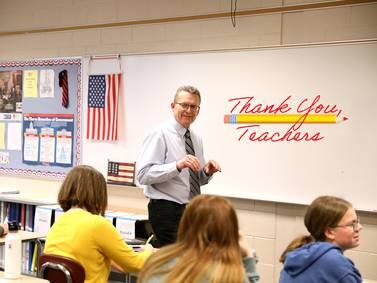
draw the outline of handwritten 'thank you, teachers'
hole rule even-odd
[[[325,104],[321,102],[321,96],[317,95],[312,99],[305,98],[299,101],[295,101],[291,96],[285,97],[279,104],[264,104],[257,101],[256,97],[252,96],[231,98],[227,101],[231,104],[230,114],[224,115],[224,123],[237,124],[242,124],[235,129],[239,132],[238,140],[248,140],[254,142],[288,142],[311,141],[316,142],[326,138],[317,130],[309,133],[308,129],[303,129],[303,124],[334,124],[338,122],[347,120],[347,117],[341,117],[342,109],[335,104]],[[260,126],[264,124],[291,124],[288,129],[284,127],[272,130],[267,130]]]

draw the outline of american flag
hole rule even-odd
[[[89,75],[88,96],[88,104],[87,127],[87,139],[113,141],[118,139],[118,108],[119,94],[121,78],[121,74],[109,74],[105,75]]]
[[[135,163],[116,162],[112,161],[108,161],[108,172],[107,183],[114,184],[118,184],[135,186]]]

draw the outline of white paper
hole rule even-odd
[[[40,70],[39,92],[40,97],[43,98],[50,98],[54,97],[54,70],[50,69],[46,70]]]
[[[72,132],[71,132],[64,129],[62,131],[58,131],[57,134],[57,140],[56,159],[56,163],[69,164],[71,164],[72,146]]]
[[[0,121],[22,121],[22,114],[14,113],[0,113]]]
[[[22,148],[22,124],[20,123],[8,123],[7,132],[7,149],[10,150],[21,150]]]
[[[134,219],[129,218],[117,217],[116,220],[116,228],[121,235],[123,239],[135,239],[135,224],[136,220]]]
[[[10,160],[9,157],[9,152],[0,152],[0,164],[9,164]]]
[[[39,140],[38,133],[37,129],[34,129],[33,126],[32,122],[30,122],[30,127],[25,130],[24,137],[24,160],[27,161],[38,161],[39,144]]]
[[[54,129],[52,128],[42,128],[41,130],[41,134],[40,155],[40,161],[43,162],[47,162],[51,163],[55,161],[55,140]]]

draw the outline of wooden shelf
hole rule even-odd
[[[57,204],[57,200],[54,198],[46,196],[37,195],[20,193],[18,194],[0,194],[0,201],[17,203],[33,205],[46,205]]]

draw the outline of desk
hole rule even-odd
[[[47,234],[43,233],[32,232],[20,230],[17,232],[16,232],[19,237],[20,237],[21,241],[25,241],[34,240],[41,238],[43,238],[47,236]],[[0,238],[0,244],[5,243],[5,240],[7,236]]]
[[[4,272],[0,271],[0,283],[9,283],[13,282],[18,283],[45,283],[50,281],[43,279],[29,276],[21,275],[20,278],[16,279],[10,279],[12,280],[4,279]]]

